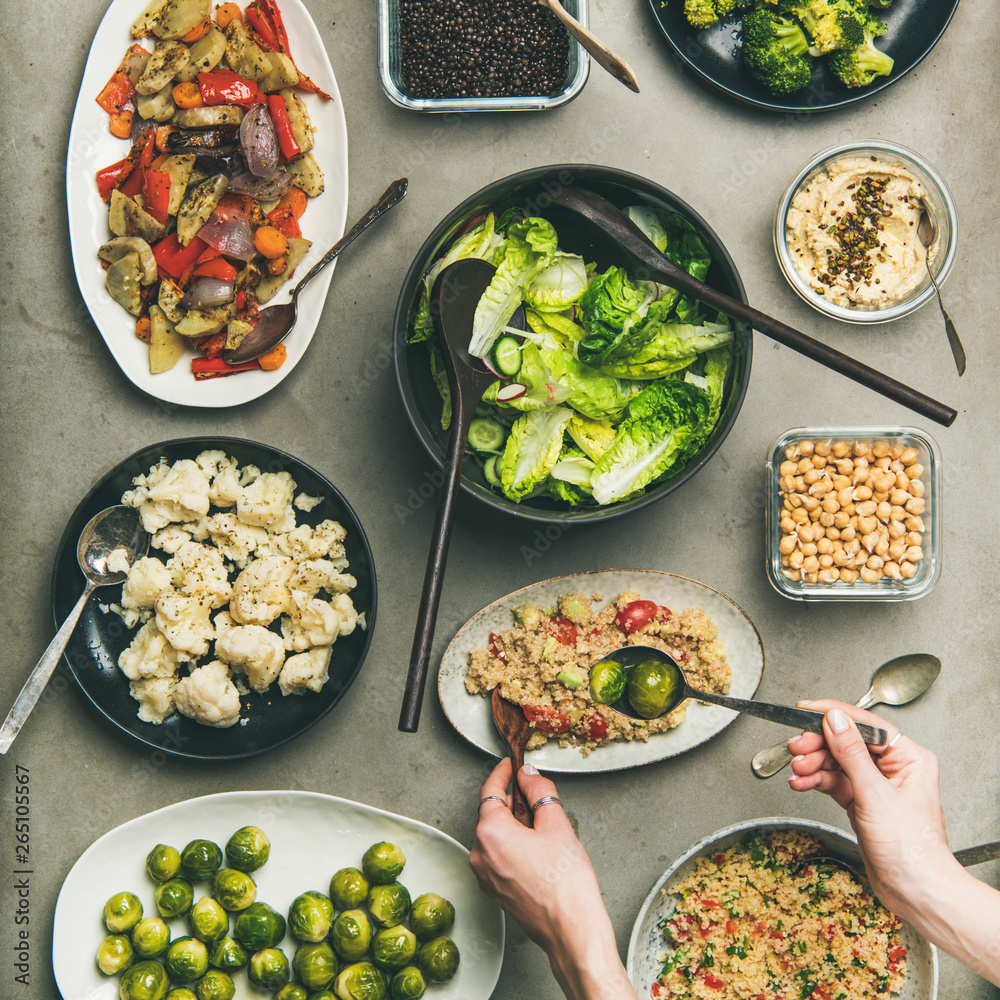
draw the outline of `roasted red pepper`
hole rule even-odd
[[[125,65],[135,56],[147,52],[143,47],[137,44],[133,44],[128,51],[117,69],[97,97],[96,101],[104,110],[113,115],[122,111],[133,101],[135,90]]]
[[[220,256],[197,264],[192,273],[193,277],[209,277],[224,281],[235,281],[237,274],[236,268]]]
[[[152,250],[158,266],[158,270],[176,280],[180,279],[186,269],[192,267],[207,245],[204,241],[195,236],[187,246],[181,246],[176,233],[172,233],[153,245]]]
[[[254,0],[244,9],[244,16],[266,49],[279,52],[292,59],[288,44],[288,38],[280,12],[274,0]],[[298,86],[302,89],[316,94],[324,100],[331,100],[330,96],[322,90],[296,67],[299,77]]]
[[[272,210],[267,216],[269,223],[287,238],[296,238],[301,237],[302,233],[297,219],[289,206],[279,207]]]
[[[133,169],[116,185],[121,192],[126,195],[133,198],[143,191],[145,170],[141,168]]]
[[[283,97],[279,94],[267,96],[267,107],[275,129],[282,155],[288,160],[300,155],[302,151],[293,134],[287,108]]]
[[[143,171],[143,185],[142,190],[145,203],[145,210],[158,221],[165,225],[169,217],[169,211],[171,180],[169,173],[151,168]]]
[[[209,73],[199,73],[197,79],[203,103],[207,106],[218,105],[238,105],[248,109],[265,101],[265,96],[253,81],[246,79],[231,71],[225,70],[215,70]]]
[[[127,159],[123,159],[98,171],[96,177],[100,195],[103,201],[108,202],[112,192],[116,187],[123,175],[127,175],[126,168],[129,173],[132,169]]]
[[[260,368],[259,362],[254,360],[234,365],[229,364],[221,357],[212,358],[201,357],[192,359],[191,367],[195,380],[203,380],[227,376],[241,372]]]
[[[206,358],[213,359],[220,357],[225,349],[227,337],[225,333],[219,332],[199,339],[195,343],[197,350],[201,352]]]

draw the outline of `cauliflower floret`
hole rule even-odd
[[[289,587],[294,590],[303,590],[313,597],[321,588],[326,590],[331,594],[346,593],[358,586],[354,576],[337,573],[333,562],[323,559],[305,560],[297,564],[290,578]]]
[[[120,605],[112,603],[108,605],[98,605],[103,614],[110,611],[118,615],[127,628],[131,629],[149,620],[152,615],[152,610],[141,610],[130,608],[124,608]]]
[[[323,497],[313,496],[304,493],[300,493],[293,501],[295,507],[300,510],[307,512],[311,511],[323,501]]]
[[[157,597],[172,589],[171,574],[163,563],[156,558],[147,556],[136,561],[130,569],[122,590],[121,608],[126,609],[152,609]]]
[[[275,548],[281,553],[296,559],[318,559],[327,557],[332,561],[339,572],[348,567],[342,542],[346,537],[346,531],[339,523],[332,520],[325,520],[314,528],[307,525],[301,525],[275,539]]]
[[[130,565],[126,549],[122,547],[117,547],[108,556],[106,562],[107,571],[110,573],[129,573]]]
[[[187,595],[208,598],[213,609],[221,607],[229,601],[232,594],[232,587],[229,582],[222,552],[215,548],[192,541],[183,544],[166,565],[176,589]]]
[[[335,608],[330,603],[317,598],[311,598],[304,591],[292,591],[294,617],[282,617],[281,626],[285,649],[301,652],[312,647],[330,645],[337,639],[339,632],[340,618]]]
[[[175,711],[174,694],[178,682],[175,676],[135,680],[130,683],[130,695],[141,704],[137,712],[139,719],[155,724],[160,724]]]
[[[342,636],[350,635],[358,625],[360,620],[357,612],[349,595],[345,594],[336,594],[330,602],[338,616],[338,634]]]
[[[246,524],[262,526],[276,532],[287,532],[295,527],[295,514],[291,504],[296,486],[289,472],[263,473],[249,485],[244,488],[237,502],[237,517]]]
[[[285,654],[281,639],[274,633],[263,627],[255,625],[233,626],[216,639],[215,655],[235,670],[245,673],[251,686],[258,692],[264,692],[277,677],[284,662]]]
[[[237,503],[243,488],[240,483],[238,469],[234,459],[232,467],[222,469],[212,481],[209,494],[211,502],[218,507],[232,507]]]
[[[207,515],[209,508],[209,480],[193,460],[183,459],[177,462],[160,478],[146,490],[146,497],[139,507],[141,519],[145,529],[152,533],[172,522],[182,522],[194,521]]]
[[[125,493],[122,498],[122,503],[137,509],[147,498],[149,490],[158,482],[165,477],[170,468],[165,458],[161,457],[158,463],[150,469],[148,473],[137,476],[132,479],[132,483],[135,488]]]
[[[216,632],[216,639],[220,638],[225,632],[237,626],[237,622],[232,617],[227,609],[223,609],[216,614],[213,620]]]
[[[184,715],[202,724],[220,728],[232,726],[239,720],[240,710],[239,693],[229,675],[226,665],[217,659],[203,666],[195,668],[189,675],[178,682],[174,694],[176,709]]]
[[[287,584],[293,568],[293,560],[282,556],[270,556],[251,561],[234,582],[229,614],[240,624],[268,625],[280,615],[289,612],[291,603],[291,594]]]
[[[171,554],[175,553],[183,543],[191,541],[192,537],[190,532],[184,529],[181,525],[171,524],[154,532],[151,541],[151,546]]]
[[[209,618],[212,607],[211,600],[206,597],[170,593],[159,596],[155,603],[155,624],[184,661],[197,659],[207,654],[210,641],[215,638],[215,630]]]
[[[328,668],[331,656],[332,646],[320,646],[290,657],[286,660],[278,680],[279,686],[283,695],[302,694],[307,690],[319,692],[328,679]]]
[[[259,556],[270,554],[269,534],[266,529],[257,526],[247,525],[238,520],[233,512],[215,514],[208,519],[208,532],[213,542],[222,553],[225,558],[241,569],[245,567],[252,552]]]
[[[168,677],[174,675],[181,660],[177,652],[169,643],[165,635],[158,627],[155,621],[147,621],[134,637],[130,645],[119,655],[118,666],[131,681],[156,677]]]

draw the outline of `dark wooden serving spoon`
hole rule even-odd
[[[533,819],[531,810],[523,791],[520,787],[517,776],[524,763],[524,751],[532,732],[532,728],[526,718],[521,707],[502,697],[499,687],[495,687],[491,696],[491,708],[495,725],[509,747],[512,766],[512,811],[515,818],[525,826],[532,827]]]

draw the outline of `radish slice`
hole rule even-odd
[[[499,379],[506,377],[501,372],[497,370],[495,363],[492,360],[488,355],[487,357],[477,357],[476,360],[480,361],[485,368]]]
[[[503,386],[496,392],[496,401],[502,403],[509,402],[524,396],[527,390],[525,385],[515,382]]]

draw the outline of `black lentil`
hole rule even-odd
[[[539,96],[555,94],[564,88],[568,74],[569,35],[551,12],[530,0],[399,0],[399,16],[402,84],[409,95],[417,99]]]

